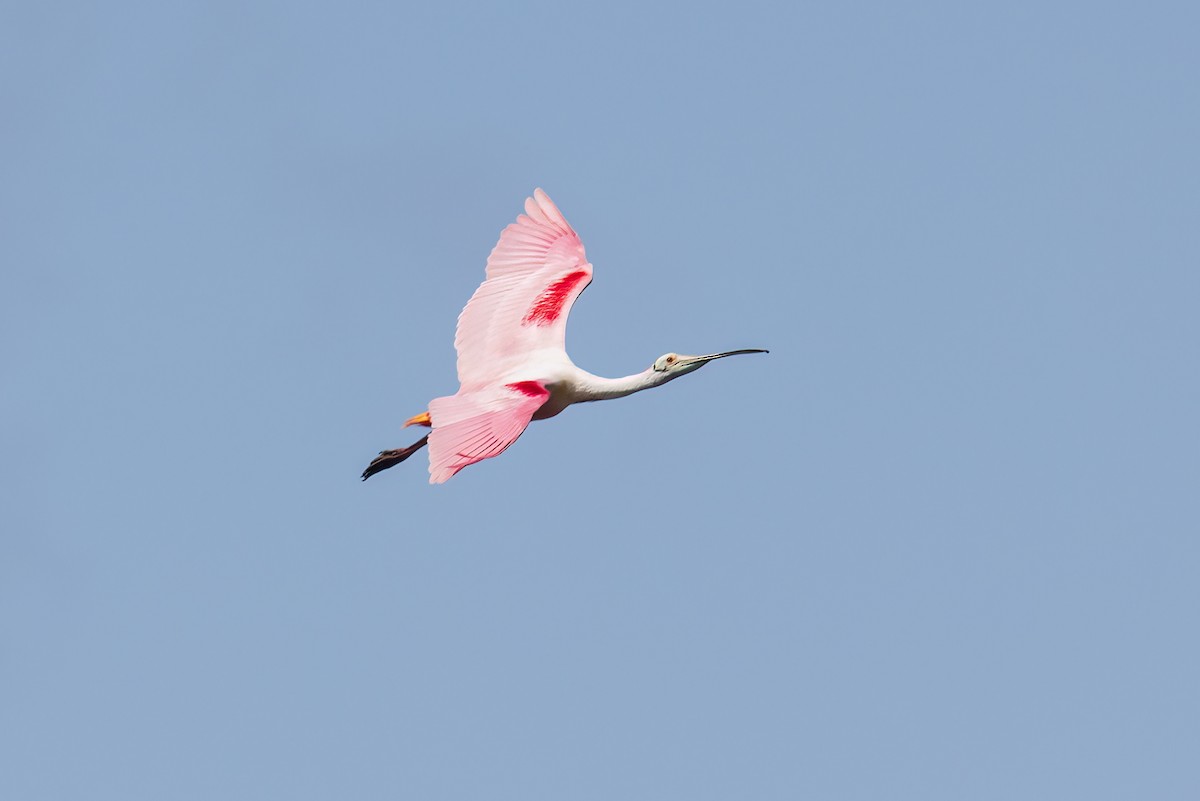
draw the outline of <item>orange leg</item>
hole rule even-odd
[[[431,423],[429,412],[425,411],[418,415],[411,417],[404,423],[404,427],[415,425],[420,425],[430,427]]]

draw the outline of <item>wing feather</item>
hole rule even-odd
[[[525,203],[525,213],[504,229],[486,264],[485,279],[460,314],[455,341],[458,357],[458,377],[463,388],[480,388],[505,377],[533,351],[548,348],[565,349],[566,319],[575,300],[592,280],[592,265],[587,262],[583,243],[554,203],[540,188]]]
[[[430,483],[442,483],[467,466],[500,454],[519,438],[536,412],[549,397],[549,391],[539,382],[526,381],[515,385],[499,385],[479,391],[461,391],[456,395],[434,399],[429,406],[432,429],[428,439]]]

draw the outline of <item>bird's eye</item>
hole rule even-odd
[[[676,356],[672,355],[668,355],[665,360],[665,364],[669,365],[673,364],[676,360]]]

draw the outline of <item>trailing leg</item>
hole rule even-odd
[[[426,435],[413,444],[404,448],[381,451],[377,457],[369,464],[362,474],[363,481],[375,474],[399,464],[426,445],[430,435]]]

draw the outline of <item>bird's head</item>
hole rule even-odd
[[[678,377],[692,372],[712,361],[729,356],[754,353],[768,353],[766,349],[743,349],[704,355],[694,356],[682,355],[674,353],[667,353],[657,359],[652,366],[653,375],[658,379],[657,383],[664,383]]]

